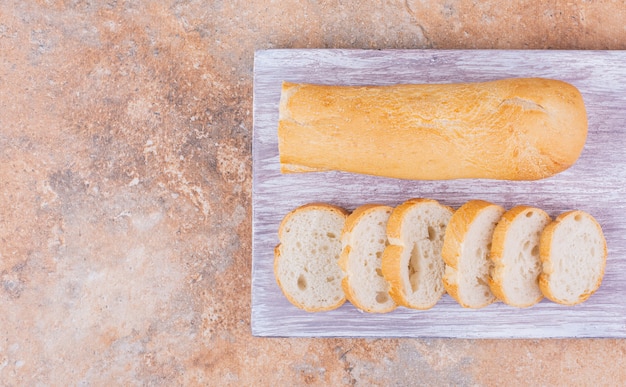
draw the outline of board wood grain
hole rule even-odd
[[[473,338],[626,337],[626,166],[626,51],[466,50],[268,50],[255,53],[254,85],[252,279],[251,330],[255,336],[354,337],[448,337]],[[554,217],[565,210],[580,209],[591,213],[603,227],[609,252],[605,277],[600,289],[585,303],[571,307],[556,304],[546,300],[531,308],[521,309],[497,303],[478,310],[463,309],[447,295],[432,309],[423,312],[401,308],[386,314],[369,314],[360,312],[349,303],[332,312],[307,313],[291,305],[278,288],[273,273],[273,249],[278,242],[277,233],[279,222],[292,209],[309,202],[320,201],[335,204],[351,210],[361,204],[375,202],[394,206],[412,197],[429,197],[456,208],[471,199],[487,200],[507,207],[524,204],[542,208]],[[303,174],[280,174],[277,141],[278,106],[282,81],[350,85],[382,85],[404,83],[444,83],[486,81],[506,77],[544,77],[565,80],[579,88],[587,106],[589,129],[587,142],[580,158],[573,167],[553,177],[538,181],[522,182],[483,180],[411,181],[335,172],[323,172]]]

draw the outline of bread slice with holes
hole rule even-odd
[[[339,261],[339,265],[344,273],[342,284],[346,297],[357,309],[372,313],[386,313],[396,308],[396,304],[389,294],[390,285],[384,278],[382,274],[382,255],[385,248],[388,244],[386,230],[388,220],[393,208],[388,206],[375,204],[367,204],[356,208],[348,218],[342,234],[342,254]]]
[[[481,308],[493,303],[497,299],[491,291],[488,280],[491,261],[489,257],[494,229],[505,211],[501,206],[481,200],[471,200],[456,210],[447,226],[442,251],[442,256],[446,265],[443,280],[444,287],[449,295],[465,308]]]
[[[601,226],[590,214],[582,211],[569,211],[560,215],[546,227],[541,237],[540,246],[540,257],[543,267],[543,271],[539,278],[539,286],[545,297],[557,303],[569,305],[577,304],[586,301],[599,287],[603,278],[606,264],[607,252],[606,241]]]
[[[542,267],[539,255],[539,246],[541,233],[551,220],[550,216],[542,209],[526,206],[515,206],[504,214],[494,230],[490,258],[493,263],[490,274],[489,286],[493,293],[506,304],[517,307],[529,307],[541,301],[543,295],[539,287],[539,277]]]
[[[445,292],[442,281],[442,277],[444,273],[444,264],[441,254],[446,227],[453,213],[453,209],[430,199],[411,199],[395,207],[391,214],[387,226],[387,233],[389,244],[383,252],[382,270],[384,278],[390,283],[390,293],[396,304],[415,309],[428,309],[433,307]]]
[[[324,311],[339,308],[345,301],[345,295],[341,286],[342,272],[337,262],[341,253],[341,234],[348,216],[349,212],[340,207],[324,203],[312,203],[297,208],[286,215],[279,226],[278,234],[280,243],[275,247],[274,272],[277,283],[288,300],[296,306],[310,312]]]

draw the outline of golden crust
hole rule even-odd
[[[410,307],[410,304],[406,296],[404,282],[401,275],[401,264],[400,260],[403,251],[403,247],[398,245],[388,245],[383,252],[381,271],[382,269],[383,276],[388,282],[390,286],[389,294],[398,306]]]
[[[406,179],[429,179],[480,178],[514,180],[531,180],[549,177],[570,167],[579,157],[587,137],[587,115],[581,94],[574,86],[558,80],[535,78],[517,78],[478,83],[374,86],[333,86],[284,83],[280,102],[278,131],[280,160],[284,172],[300,172],[318,170],[336,170]]]
[[[459,259],[462,253],[463,247],[463,242],[474,220],[484,211],[491,207],[496,207],[500,208],[504,211],[501,206],[482,200],[472,200],[467,202],[455,211],[450,220],[447,226],[442,251],[442,257],[446,265],[450,267],[454,270],[455,276],[459,276],[458,269]],[[450,277],[447,271],[443,278],[444,287],[447,293],[460,304],[463,308],[477,308],[489,305],[471,306],[465,303],[460,296],[459,291],[458,280],[454,281]]]
[[[469,306],[462,302],[462,300],[459,294],[459,289],[458,282],[452,282],[451,278],[448,275],[444,274],[442,280],[444,287],[446,291],[453,299],[457,301],[458,304],[465,308],[469,308]],[[457,275],[459,274],[455,273]]]
[[[341,269],[344,274],[347,270],[347,265],[349,256],[351,251],[351,247],[349,246],[345,246],[347,247],[342,247],[342,252],[341,250],[340,256],[337,262],[337,263]],[[346,235],[342,233],[342,240],[345,236]]]
[[[600,287],[605,271],[608,252],[606,241],[604,237],[602,229],[600,225],[593,216],[583,211],[577,210],[572,210],[561,214],[545,228],[541,236],[540,243],[540,258],[543,265],[543,271],[539,278],[539,286],[544,296],[554,302],[566,305],[575,305],[586,301]],[[554,235],[560,224],[568,217],[580,215],[588,218],[593,222],[599,233],[603,238],[603,261],[600,275],[594,286],[590,291],[583,294],[574,302],[570,302],[560,299],[553,294],[550,285],[550,275],[554,272],[551,265],[552,247],[552,243]]]
[[[299,303],[290,293],[286,291],[280,281],[280,277],[278,274],[278,266],[281,259],[281,243],[278,243],[274,249],[274,261],[273,266],[274,276],[277,283],[282,292],[289,301],[295,306],[308,312],[316,312],[332,310],[338,308],[345,303],[345,296],[335,304],[324,307],[315,308]],[[290,218],[301,211],[316,210],[324,210],[334,212],[341,216],[347,218],[350,212],[338,206],[325,203],[316,202],[303,205],[289,212],[281,221],[278,231],[279,240],[282,240],[282,236],[284,228]]]
[[[529,304],[521,305],[513,303],[504,291],[505,271],[505,266],[502,262],[506,241],[507,234],[515,219],[519,216],[523,216],[529,210],[541,212],[545,214],[549,219],[549,216],[543,210],[535,207],[519,205],[504,213],[496,227],[493,234],[491,251],[489,257],[493,263],[488,280],[489,286],[493,294],[500,300],[509,305],[520,307],[528,307],[533,305],[540,301],[544,297],[540,297]]]

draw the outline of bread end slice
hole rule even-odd
[[[465,308],[481,308],[493,303],[497,299],[490,290],[489,283],[490,260],[489,256],[494,228],[506,210],[501,206],[481,200],[472,200],[460,207],[452,216],[446,229],[442,253],[443,259],[446,265],[443,280],[444,286],[449,295]]]
[[[590,214],[582,211],[569,211],[560,215],[551,223],[547,226],[541,237],[540,250],[540,256],[543,267],[543,271],[539,279],[539,285],[542,292],[547,298],[559,304],[572,305],[584,302],[600,287],[605,271],[607,255],[607,245],[601,226]]]
[[[278,285],[287,299],[294,305],[309,312],[315,312],[336,309],[345,302],[345,295],[341,286],[342,273],[337,261],[341,252],[341,233],[349,213],[344,208],[324,203],[311,203],[297,208],[286,215],[280,224],[278,234],[280,243],[274,249],[274,273]]]

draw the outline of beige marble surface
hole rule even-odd
[[[411,385],[510,385],[514,383],[553,385],[617,385],[626,381],[626,340],[567,340],[261,339],[250,335],[252,71],[254,50],[268,48],[485,48],[626,49],[626,8],[621,1],[382,1],[360,2],[324,1],[150,1],[132,0],[84,1],[4,1],[0,3],[0,379],[2,385]]]

